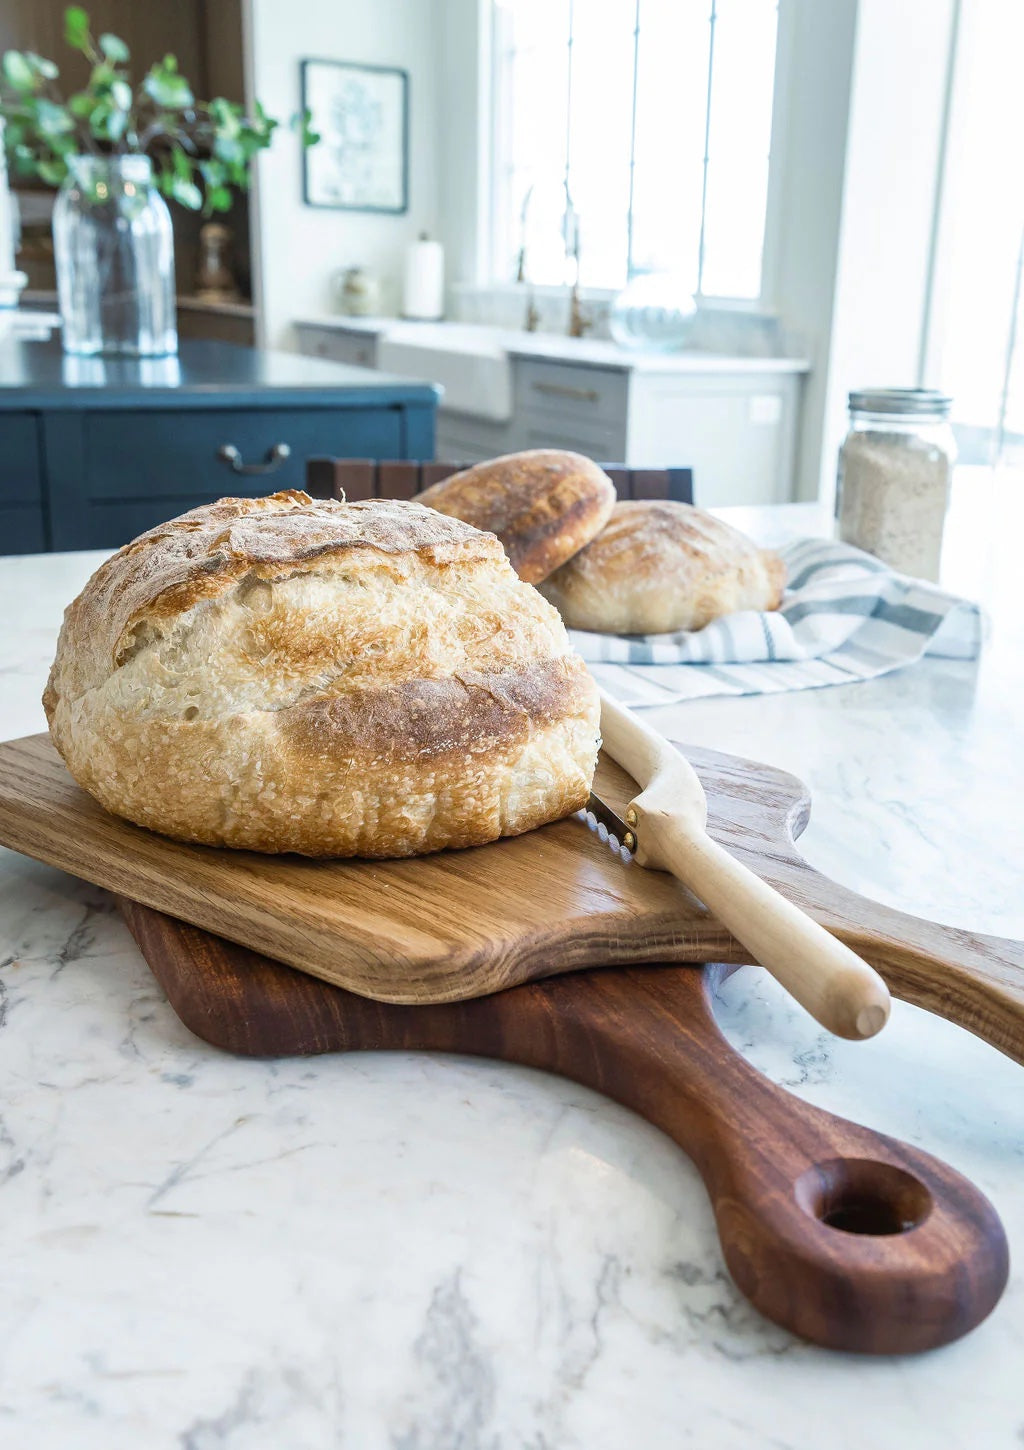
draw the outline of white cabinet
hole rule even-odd
[[[598,460],[643,468],[692,467],[696,497],[705,507],[786,502],[792,497],[800,377],[797,373],[775,370],[695,371],[602,368],[546,359],[516,358],[515,411],[508,438],[513,449],[548,446],[572,448]]]
[[[687,466],[693,468],[695,496],[703,507],[791,502],[795,479],[795,452],[801,379],[795,372],[742,372],[674,375],[646,373],[633,374],[625,462],[632,467]]]

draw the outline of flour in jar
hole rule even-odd
[[[843,540],[870,553],[902,573],[934,581],[938,578],[945,513],[947,508],[953,459],[949,448],[913,433],[853,428],[840,450],[840,535]]]

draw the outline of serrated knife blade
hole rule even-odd
[[[636,845],[636,836],[617,813],[592,791],[584,814],[592,816],[598,824],[604,826],[609,836],[615,838],[619,844],[629,852],[634,852]]]

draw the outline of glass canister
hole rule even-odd
[[[65,350],[82,355],[162,356],[177,351],[173,234],[169,209],[154,185],[150,159],[145,155],[76,156],[55,201],[53,219],[54,249]]]
[[[338,303],[342,312],[351,316],[372,316],[380,313],[380,286],[377,277],[363,266],[351,266],[336,274],[335,286]]]
[[[940,392],[923,389],[866,389],[849,394],[850,428],[839,453],[837,509],[840,539],[868,552],[900,572],[934,582],[938,580],[944,527],[956,450],[949,418],[951,399]]]

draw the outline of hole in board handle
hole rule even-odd
[[[813,1165],[796,1181],[795,1196],[802,1209],[827,1227],[841,1232],[871,1236],[890,1236],[909,1232],[925,1221],[932,1208],[932,1197],[926,1186],[910,1174],[892,1164],[866,1159],[844,1159],[838,1158]]]

